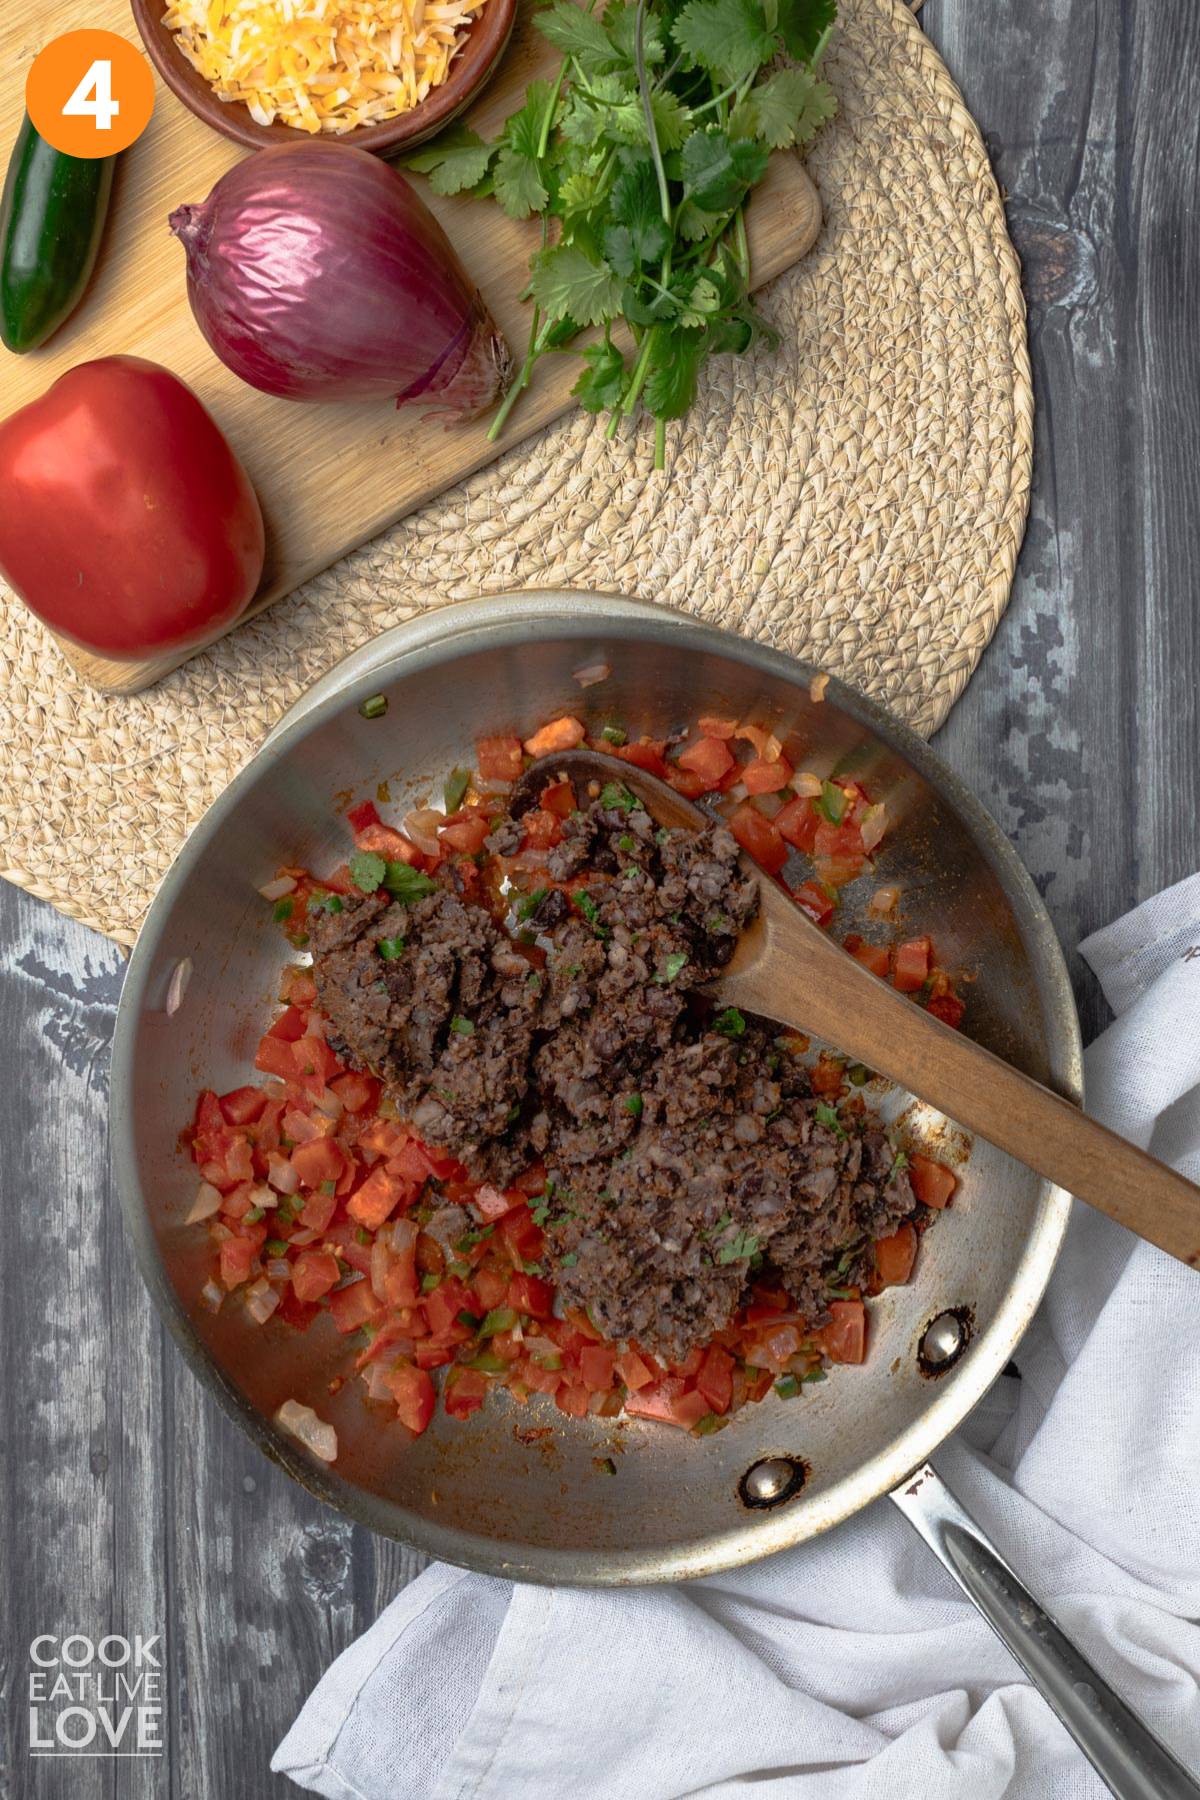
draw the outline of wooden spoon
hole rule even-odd
[[[715,999],[816,1036],[892,1081],[1043,1176],[1191,1266],[1200,1265],[1200,1187],[1088,1117],[1071,1102],[1027,1076],[916,1005],[849,956],[792,901],[784,889],[743,858],[744,867],[759,879],[759,916],[743,933],[730,963],[707,987]],[[549,781],[569,776],[582,798],[589,783],[620,783],[636,795],[655,820],[665,826],[701,830],[713,820],[659,779],[619,759],[580,749],[544,757],[524,772],[513,793],[512,815],[528,811]]]

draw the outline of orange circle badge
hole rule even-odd
[[[98,29],[80,29],[63,34],[46,45],[32,62],[26,82],[26,106],[34,128],[55,150],[81,158],[96,158],[114,154],[130,146],[149,124],[154,102],[153,76],[146,60],[132,42],[114,33]]]

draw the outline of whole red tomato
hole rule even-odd
[[[165,369],[141,358],[116,356],[81,364],[59,378],[43,396],[0,423],[0,571],[28,606],[61,635],[111,658],[137,658],[187,646],[215,633],[242,612],[258,586],[264,562],[264,534],[260,506],[245,471],[213,419],[189,387]]]

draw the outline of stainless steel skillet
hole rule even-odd
[[[490,598],[427,615],[360,652],[309,696],[202,819],[162,885],[130,962],[114,1043],[112,1156],[129,1228],[148,1285],[189,1363],[258,1444],[325,1501],[373,1528],[461,1564],[525,1580],[616,1585],[708,1574],[804,1541],[894,1488],[960,1580],[981,1555],[932,1474],[911,1478],[1004,1368],[1044,1289],[1066,1225],[1068,1198],[981,1144],[965,1163],[956,1203],[925,1240],[914,1281],[873,1303],[871,1353],[863,1368],[839,1369],[806,1398],[745,1408],[723,1432],[701,1442],[648,1424],[579,1421],[491,1404],[465,1427],[441,1417],[415,1445],[379,1426],[351,1382],[332,1398],[327,1387],[348,1358],[345,1344],[320,1320],[305,1337],[255,1327],[231,1301],[215,1316],[196,1304],[209,1267],[204,1232],[184,1226],[195,1177],[177,1142],[202,1082],[229,1088],[244,1079],[285,951],[256,889],[284,861],[327,866],[345,854],[338,806],[373,794],[385,779],[395,800],[426,798],[487,730],[530,729],[560,711],[579,711],[660,737],[703,711],[732,711],[771,724],[806,768],[860,774],[894,819],[878,877],[902,886],[906,926],[934,934],[942,960],[971,974],[970,1027],[984,1043],[1075,1100],[1080,1096],[1080,1039],[1063,961],[1039,898],[1003,835],[928,748],[877,706],[832,682],[821,702],[810,696],[811,671],[789,658],[656,607],[613,597],[549,593]],[[294,1396],[336,1424],[341,1454],[328,1470],[271,1423],[278,1405]],[[1068,1683],[1057,1705],[1100,1720],[1105,1709]],[[983,1581],[995,1615],[1027,1605],[1003,1601],[1006,1577]],[[952,1155],[963,1148],[952,1125],[926,1118]],[[380,691],[389,703],[383,718],[363,718],[361,702]],[[611,673],[584,690],[573,676],[600,663]],[[1186,1791],[1124,1785],[1123,1794]],[[1100,1696],[1098,1676],[1073,1676]]]

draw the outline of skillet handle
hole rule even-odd
[[[889,1495],[990,1624],[1059,1717],[1117,1800],[1200,1800],[1200,1786],[1153,1733],[1130,1710],[1030,1594],[975,1521],[929,1464],[925,1464]]]

